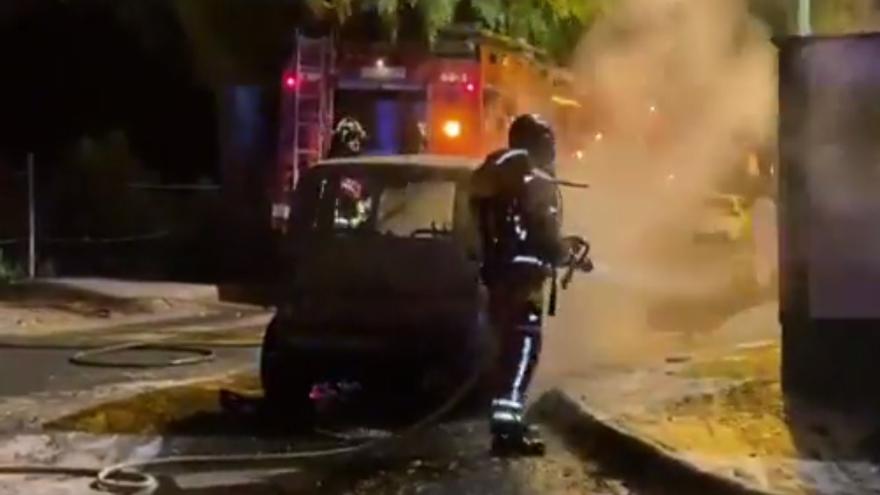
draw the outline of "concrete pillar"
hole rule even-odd
[[[783,329],[783,381],[786,392],[804,395],[828,405],[844,407],[880,407],[880,224],[880,64],[880,34],[818,38],[798,37],[780,41],[780,161],[779,194],[781,318]]]
[[[275,151],[275,135],[273,121],[275,99],[270,95],[274,88],[264,85],[242,85],[228,84],[217,89],[220,156],[223,194],[224,222],[222,226],[225,278],[238,282],[242,281],[253,282],[272,269],[260,262],[271,263],[268,254],[272,248],[269,230],[270,222],[269,179],[271,175]]]

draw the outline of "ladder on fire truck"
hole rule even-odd
[[[319,160],[329,146],[330,130],[333,124],[333,84],[335,55],[332,37],[311,38],[296,32],[295,51],[283,74],[282,87],[278,165],[272,209],[272,221],[275,228],[282,228],[289,216],[291,195],[302,172]]]

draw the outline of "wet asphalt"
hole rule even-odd
[[[202,374],[206,375],[219,372],[230,366],[256,365],[258,357],[258,350],[245,348],[216,348],[217,360],[213,363],[186,368],[151,370],[139,370],[77,366],[70,363],[69,359],[75,351],[71,349],[20,348],[8,349],[0,349],[0,394],[0,398],[26,396],[30,394],[82,390],[126,381],[182,378]],[[137,351],[129,353],[131,360],[139,362],[168,359],[172,355],[164,352]],[[126,358],[125,354],[119,354],[113,359]]]
[[[474,398],[447,419],[385,447],[342,458],[307,461],[292,472],[260,472],[229,469],[211,473],[188,469],[163,478],[160,493],[213,494],[229,493],[342,494],[597,494],[631,493],[621,480],[603,475],[599,466],[573,453],[551,431],[545,431],[549,448],[546,457],[512,460],[495,459],[489,455],[489,437],[484,418],[483,398]],[[165,427],[162,455],[201,453],[231,454],[246,451],[321,449],[350,443],[327,435],[331,432],[359,436],[365,427],[396,431],[415,421],[437,405],[361,395],[351,403],[326,405],[322,410],[324,431],[303,433],[278,424],[278,418],[267,419],[265,411],[254,412],[246,407],[195,415]],[[215,375],[225,370],[256,366],[258,349],[251,347],[214,347],[217,357],[213,362],[194,366],[143,370],[74,366],[68,361],[75,349],[13,347],[0,350],[0,399],[34,396],[44,397],[141,380],[170,380]],[[117,357],[138,361],[168,358],[166,353],[139,351]]]

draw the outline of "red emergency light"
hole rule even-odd
[[[294,74],[285,74],[283,81],[284,86],[289,90],[293,90],[297,89],[299,85],[299,81],[298,77]]]

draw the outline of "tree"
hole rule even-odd
[[[493,31],[515,38],[523,39],[547,51],[557,61],[564,62],[568,59],[584,32],[604,10],[613,4],[614,0],[481,0],[472,3],[483,25]]]
[[[428,40],[433,39],[438,29],[452,21],[455,8],[459,0],[310,0],[309,5],[318,18],[326,21],[330,21],[337,26],[342,26],[362,16],[368,16],[373,15],[380,19],[387,34],[390,39],[396,39],[398,34],[404,26],[403,19],[411,20],[411,13],[416,12],[424,28],[424,35]]]
[[[451,22],[475,22],[492,31],[515,38],[521,38],[548,51],[555,58],[564,60],[572,51],[583,31],[613,0],[311,0],[312,9],[321,19],[332,19],[335,25],[342,26],[360,16],[374,14],[382,21],[393,40],[404,24],[409,24],[411,18],[401,15],[414,9],[421,16],[424,26],[424,35],[429,40],[434,38],[438,29]]]
[[[814,32],[824,34],[839,34],[869,30],[876,26],[876,2],[861,0],[812,0],[811,17]]]
[[[768,25],[775,36],[783,36],[798,33],[797,19],[798,9],[809,3],[811,16],[812,32],[819,34],[841,34],[871,30],[875,29],[877,19],[876,2],[867,0],[747,0],[751,13]]]

